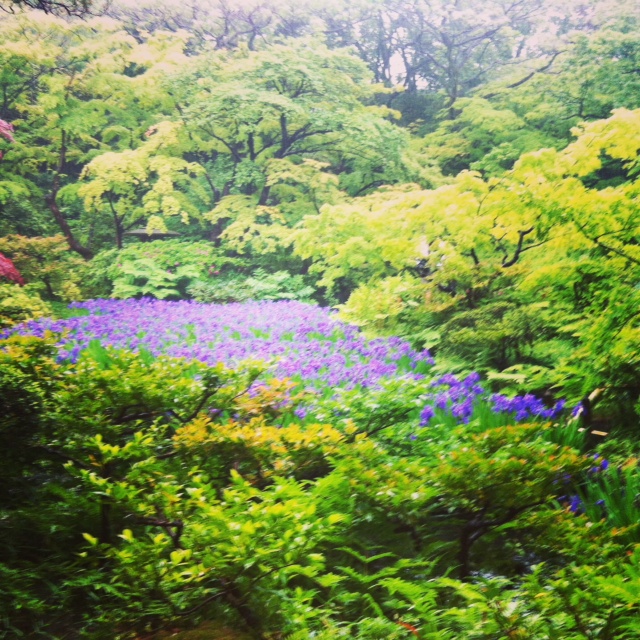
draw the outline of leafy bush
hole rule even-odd
[[[181,288],[184,288],[185,282],[200,275],[199,269],[193,265],[175,265],[173,269],[162,269],[152,258],[142,258],[135,260],[124,260],[116,266],[117,272],[113,280],[114,284],[112,297],[123,299],[141,296],[150,296],[160,299],[171,297],[176,298],[182,297]]]
[[[19,235],[10,235],[0,239],[0,250],[9,256],[24,277],[25,281],[36,286],[41,296],[49,300],[61,300],[68,302],[81,299],[80,285],[84,278],[87,270],[86,262],[78,257],[75,253],[71,252],[65,239],[62,235],[47,237],[27,237]]]
[[[396,334],[416,336],[416,332],[424,331],[425,312],[420,308],[425,291],[420,280],[407,274],[389,277],[367,285],[360,286],[352,293],[347,302],[339,307],[342,318],[361,327],[369,334]]]
[[[313,591],[282,588],[312,579],[324,568],[323,545],[344,519],[340,514],[321,515],[305,484],[292,477],[312,460],[315,467],[342,437],[325,427],[327,452],[314,448],[321,427],[305,435],[297,425],[279,432],[274,428],[285,414],[293,415],[286,384],[261,395],[244,397],[261,369],[249,366],[238,372],[184,360],[118,351],[93,343],[74,365],[53,361],[53,343],[34,338],[13,337],[0,352],[0,383],[21,375],[21,384],[10,386],[16,401],[14,412],[25,432],[16,477],[31,476],[31,499],[48,501],[40,507],[44,520],[24,500],[3,501],[2,526],[6,531],[0,553],[7,574],[14,570],[16,555],[33,569],[33,581],[24,580],[8,591],[9,609],[32,600],[31,617],[45,614],[42,597],[52,579],[72,618],[78,603],[93,610],[87,630],[111,637],[152,630],[168,620],[195,619],[200,610],[243,622],[250,628],[294,626],[313,597]],[[38,623],[27,616],[10,614],[14,630]],[[29,552],[18,534],[31,526],[36,551]],[[45,521],[58,531],[55,541],[46,541]],[[278,442],[259,435],[259,426],[280,436]],[[2,417],[3,434],[12,428],[6,415]],[[85,539],[85,549],[76,562],[80,537]],[[60,487],[55,498],[47,493],[53,485]],[[1,456],[11,459],[11,452],[4,448]],[[281,476],[264,473],[269,466]]]
[[[52,311],[49,305],[41,299],[34,287],[29,285],[22,287],[17,284],[0,284],[0,328],[6,327],[29,320],[45,317],[52,315]]]
[[[248,300],[298,300],[310,303],[315,292],[314,288],[306,284],[304,277],[300,275],[293,275],[285,271],[278,271],[274,273],[268,273],[263,269],[256,269],[249,277],[240,277],[233,275],[216,278],[212,281],[197,281],[190,286],[187,291],[197,302],[212,303],[241,302]]]
[[[170,298],[185,298],[187,289],[193,281],[217,274],[221,269],[236,265],[242,261],[221,255],[212,243],[204,242],[193,242],[178,240],[161,240],[147,243],[132,244],[121,250],[109,250],[97,255],[92,261],[85,289],[93,298],[106,295],[118,298],[126,298],[144,296],[150,296],[161,299]]]
[[[602,639],[632,639],[640,609],[635,541],[637,468],[606,476],[602,461],[557,441],[556,413],[534,398],[484,397],[478,375],[429,377],[430,365],[399,338],[362,342],[354,329],[339,324],[324,310],[292,302],[207,307],[191,303],[108,300],[81,304],[97,314],[29,326],[44,338],[16,335],[0,343],[0,392],[11,404],[0,416],[0,480],[0,576],[4,577],[0,614],[10,635],[74,633],[94,638],[162,637],[172,628],[227,629],[263,639],[275,637],[376,640],[416,636],[431,640],[498,637],[534,638],[591,638],[580,629],[595,629]],[[288,360],[284,345],[323,354],[322,370],[301,369],[289,358],[296,379],[261,380],[265,365],[247,362],[230,369],[219,363],[238,351],[207,353],[243,337],[254,356],[267,345]],[[98,327],[116,344],[135,339],[138,353],[101,345],[93,336]],[[152,331],[153,346],[145,346],[137,319],[141,316],[168,332]],[[199,360],[155,355],[166,338],[184,354],[193,353]],[[342,385],[341,375],[364,376],[362,385]],[[592,515],[599,499],[608,499],[604,516]],[[456,405],[469,401],[473,412],[455,415]],[[587,508],[572,508],[582,490]],[[339,374],[332,388],[317,384]],[[45,331],[70,329],[63,339]]]
[[[549,324],[545,317],[547,305],[543,303],[526,305],[521,302],[517,304],[505,301],[494,301],[475,309],[458,313],[441,326],[442,338],[440,346],[445,356],[459,357],[472,368],[483,371],[491,369],[501,371],[517,363],[526,362],[531,355],[535,343],[550,338]]]

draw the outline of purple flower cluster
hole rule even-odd
[[[480,380],[479,374],[474,372],[462,380],[451,374],[447,374],[435,380],[430,385],[438,391],[428,394],[425,398],[427,403],[420,414],[420,425],[425,427],[436,414],[436,409],[447,410],[457,419],[462,422],[468,422],[472,415],[477,397],[484,393],[484,389],[478,384]]]
[[[294,301],[266,301],[216,305],[189,301],[171,302],[147,298],[139,300],[95,300],[71,305],[89,314],[60,320],[44,319],[31,321],[0,334],[0,339],[14,333],[41,336],[50,331],[60,335],[58,346],[61,360],[75,361],[92,340],[99,340],[102,345],[135,350],[145,349],[155,355],[164,354],[198,360],[212,365],[222,362],[231,367],[245,360],[259,360],[271,363],[270,375],[304,381],[307,388],[319,390],[338,388],[348,389],[377,387],[383,380],[402,377],[406,382],[425,380],[425,374],[433,361],[428,353],[415,351],[408,342],[396,337],[366,340],[356,327],[339,322],[330,310]],[[420,415],[420,426],[426,426],[439,414],[452,416],[459,423],[469,422],[478,406],[487,406],[494,414],[511,414],[519,421],[535,418],[549,419],[558,415],[564,407],[564,400],[548,408],[532,394],[510,398],[500,395],[487,396],[476,372],[461,379],[449,373],[429,383]],[[303,420],[310,408],[300,406],[297,416]]]
[[[496,394],[491,397],[494,413],[500,413],[515,414],[516,420],[521,421],[533,418],[553,419],[561,413],[565,406],[565,401],[561,400],[557,402],[551,407],[546,406],[542,400],[531,394],[509,398],[502,395]]]
[[[456,418],[458,422],[467,423],[471,419],[481,397],[485,395],[485,390],[480,384],[480,375],[475,372],[461,380],[451,374],[447,374],[432,382],[431,386],[438,390],[433,393],[427,394],[425,398],[426,404],[420,413],[420,426],[426,426],[436,415],[436,410],[447,411]],[[516,421],[523,421],[536,418],[549,419],[557,417],[564,410],[565,400],[560,400],[551,407],[546,406],[542,400],[530,394],[510,398],[499,394],[494,394],[487,399],[491,412],[495,414],[501,414],[514,415]]]
[[[423,378],[423,366],[433,362],[428,353],[415,351],[407,342],[399,338],[365,340],[357,328],[338,322],[328,309],[292,301],[264,301],[221,305],[196,303],[191,301],[171,302],[152,299],[96,300],[73,304],[76,308],[88,310],[88,315],[59,320],[44,319],[32,321],[13,329],[13,333],[41,336],[47,331],[63,334],[58,344],[61,358],[74,361],[91,340],[99,340],[105,346],[133,349],[145,348],[155,355],[163,354],[199,360],[212,365],[221,362],[232,366],[244,360],[262,360],[274,363],[271,370],[274,376],[300,379],[319,387],[372,387],[385,378],[403,376],[416,380]]]

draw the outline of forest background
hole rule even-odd
[[[4,2],[0,20],[0,254],[0,328],[36,318],[69,315],[68,302],[97,298],[152,298],[216,303],[288,299],[338,307],[341,320],[357,325],[368,337],[399,336],[436,357],[434,375],[481,373],[488,389],[508,394],[535,394],[551,406],[560,398],[577,407],[587,438],[576,450],[619,460],[616,492],[626,500],[625,547],[616,547],[616,564],[638,542],[626,529],[637,513],[637,429],[640,406],[640,280],[638,151],[640,147],[640,7],[633,1],[462,0],[455,2],[408,0],[193,2],[120,2],[104,5]],[[530,609],[515,620],[518,598],[508,612],[489,598],[495,585],[474,591],[453,582],[419,594],[399,578],[404,568],[393,564],[396,574],[377,579],[392,598],[413,602],[407,610],[427,621],[440,604],[463,637],[545,637]],[[625,616],[639,604],[616,583],[621,602],[587,622],[570,595],[542,601],[556,617],[569,610],[562,637],[621,638],[636,631]],[[463,547],[491,530],[512,526],[524,507],[516,504],[490,519],[482,506],[471,512],[464,496],[462,511],[470,514],[457,537]],[[17,593],[29,615],[9,626],[13,633],[53,614],[42,605],[40,577]],[[555,566],[543,580],[556,580],[582,548],[565,520],[563,532],[573,550],[537,551]],[[232,611],[248,625],[246,598],[218,585]],[[454,605],[456,597],[484,603],[483,613],[465,620]],[[413,513],[398,516],[407,536],[432,526]],[[160,611],[137,615],[145,632],[177,614]],[[354,624],[367,608],[342,594],[345,619]],[[521,599],[558,591],[528,584]],[[638,571],[636,555],[635,564],[607,569],[613,584],[621,571]],[[139,243],[133,232],[171,238]],[[393,617],[369,602],[375,620]],[[503,636],[478,628],[492,619]],[[367,475],[342,460],[344,474]],[[605,444],[593,439],[592,432],[614,434]],[[423,548],[414,551],[417,564],[430,557]],[[9,519],[17,518],[24,506],[18,499]],[[390,637],[388,629],[360,637]],[[472,573],[462,552],[465,582]],[[590,569],[575,568],[584,584]],[[341,581],[324,578],[329,592]],[[113,625],[114,605],[103,616]]]

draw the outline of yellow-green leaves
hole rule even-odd
[[[640,111],[618,110],[611,117],[575,128],[577,139],[563,150],[542,149],[524,154],[511,170],[498,177],[485,178],[474,172],[461,172],[451,183],[429,190],[410,185],[381,188],[368,195],[323,205],[318,213],[306,216],[289,236],[298,255],[313,260],[312,270],[322,273],[321,286],[355,289],[342,309],[343,317],[372,331],[405,333],[415,339],[437,330],[441,337],[436,345],[457,356],[462,355],[468,366],[504,369],[528,357],[537,362],[566,358],[575,339],[591,345],[572,354],[584,371],[592,370],[595,377],[568,392],[577,395],[602,384],[594,381],[616,376],[634,359],[621,355],[632,351],[637,338],[637,316],[625,304],[616,311],[607,299],[636,300],[640,257],[637,239],[640,228],[639,186],[636,162],[640,141]],[[558,382],[565,386],[567,376],[558,374]]]
[[[570,145],[562,153],[567,167],[571,172],[583,177],[600,168],[602,153],[606,154],[612,158],[622,160],[627,167],[632,167],[637,161],[638,150],[640,149],[640,110],[616,109],[610,118],[582,124],[573,130],[574,135],[578,136],[578,140]]]
[[[148,140],[136,149],[105,153],[93,159],[84,169],[83,176],[88,181],[78,189],[79,195],[83,197],[86,208],[108,218],[115,212],[122,226],[130,226],[138,220],[146,220],[149,232],[156,230],[164,231],[163,218],[179,217],[183,223],[188,223],[190,216],[199,217],[199,208],[185,192],[185,188],[204,171],[198,164],[187,162],[177,155],[185,146],[184,133],[180,124],[163,122],[148,131]]]
[[[205,215],[205,218],[214,223],[221,221],[227,225],[221,236],[229,247],[243,254],[250,249],[262,254],[274,252],[280,246],[282,241],[286,236],[287,231],[284,218],[277,207],[270,207],[258,205],[255,198],[241,195],[225,196],[212,211]]]

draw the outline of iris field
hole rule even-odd
[[[430,375],[434,361],[427,351],[417,351],[405,340],[396,337],[367,339],[356,328],[338,320],[335,314],[328,309],[297,302],[257,302],[215,305],[186,302],[169,302],[149,298],[140,300],[97,300],[71,304],[71,308],[87,314],[60,320],[44,319],[30,322],[1,336],[17,335],[43,337],[48,331],[63,336],[56,343],[59,360],[76,362],[81,352],[92,344],[119,349],[142,350],[154,356],[163,355],[196,360],[212,366],[221,363],[233,368],[246,360],[260,361],[270,366],[262,376],[293,379],[304,387],[333,395],[339,390],[378,388],[387,380],[403,381],[416,387],[423,386],[425,405],[420,414],[420,426],[427,426],[437,414],[448,414],[459,421],[469,422],[478,404],[488,405],[493,413],[509,415],[519,422],[529,419],[552,419],[560,415],[565,407],[563,399],[548,405],[533,395],[507,397],[500,394],[488,394],[480,384],[480,376],[474,372],[460,378],[452,374]]]

